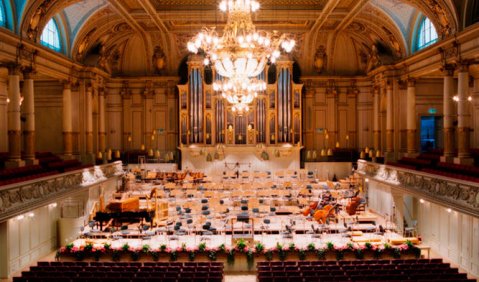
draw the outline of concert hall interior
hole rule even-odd
[[[479,0],[0,0],[0,281],[282,281],[479,281]]]

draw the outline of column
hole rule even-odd
[[[458,122],[458,132],[457,136],[458,154],[457,158],[454,158],[454,163],[459,164],[472,164],[473,160],[470,156],[470,117],[468,101],[469,93],[469,79],[468,66],[466,65],[459,66],[458,79],[458,100],[457,104],[458,106],[457,110]]]
[[[99,130],[98,134],[99,142],[99,151],[103,152],[103,154],[106,150],[106,141],[105,120],[105,95],[104,88],[100,88],[99,91],[99,101],[98,105],[99,109]]]
[[[12,167],[20,167],[25,165],[25,162],[21,158],[21,123],[20,116],[21,118],[20,105],[21,100],[20,93],[20,66],[16,64],[9,65],[8,86],[8,94],[9,100],[7,113],[8,117],[8,134],[9,154],[9,158],[7,162],[5,162],[5,167],[9,168]]]
[[[410,157],[416,157],[417,153],[416,143],[416,95],[415,80],[410,78],[407,82],[407,106],[406,110],[407,124],[407,155]]]
[[[441,162],[452,162],[454,157],[454,141],[453,112],[454,76],[453,78],[454,70],[446,70],[444,74],[443,91],[443,115],[444,137],[444,154],[441,158]]]
[[[393,123],[393,93],[392,84],[389,80],[386,84],[386,152],[391,154],[394,150],[393,143],[393,136],[394,132]]]
[[[93,111],[92,96],[92,87],[88,85],[86,92],[86,154],[93,158],[90,160],[94,160],[93,151],[93,121],[92,117]]]
[[[8,81],[7,79],[3,80],[4,79],[0,79],[0,152],[8,152],[8,117],[7,119],[8,105],[7,101],[8,95],[8,89],[7,85]]]
[[[73,153],[72,132],[72,107],[71,88],[71,84],[69,81],[64,83],[63,96],[63,133],[64,155],[64,159],[69,159],[73,158],[72,151]]]
[[[373,123],[373,137],[374,149],[377,150],[380,148],[380,127],[379,123],[380,101],[380,95],[379,88],[378,86],[374,86],[373,93]]]
[[[35,124],[34,101],[34,81],[32,77],[33,72],[30,68],[29,70],[24,72],[23,95],[24,99],[23,106],[23,111],[26,119],[23,133],[25,149],[24,147],[24,158],[27,165],[37,165],[38,161],[35,157]]]

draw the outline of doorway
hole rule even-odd
[[[439,148],[443,148],[443,117],[437,116],[422,116],[420,123],[420,144],[421,152],[427,152],[432,151]]]

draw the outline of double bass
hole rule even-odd
[[[355,215],[358,207],[361,203],[361,198],[356,196],[356,197],[351,198],[351,199],[350,203],[346,206],[346,211],[350,216]]]
[[[318,201],[310,203],[309,207],[305,208],[302,213],[305,216],[312,215],[312,216],[315,220],[321,224],[322,224],[326,223],[326,219],[331,215],[335,215],[335,208],[338,204],[333,205],[329,204],[325,205],[323,208],[319,209],[318,208],[320,202],[322,202],[322,194],[321,197]]]

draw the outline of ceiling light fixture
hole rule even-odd
[[[290,53],[295,46],[296,41],[285,34],[281,35],[277,32],[257,31],[252,19],[252,14],[259,9],[260,5],[258,1],[250,0],[230,0],[221,2],[219,6],[220,10],[227,13],[227,22],[220,37],[214,28],[205,28],[187,43],[187,49],[191,52],[196,54],[201,51],[206,56],[203,62],[206,66],[212,64],[221,79],[214,82],[214,90],[220,93],[233,106],[232,110],[239,113],[249,110],[249,105],[260,92],[266,90],[266,83],[258,77],[263,71],[268,62],[274,64],[281,54],[281,50]]]

